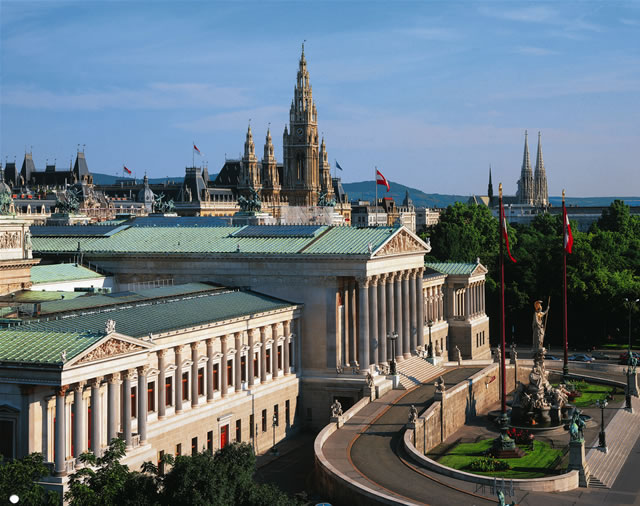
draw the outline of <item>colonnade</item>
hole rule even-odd
[[[437,322],[445,319],[444,308],[444,295],[443,290],[444,283],[430,286],[425,287],[424,292],[425,320],[430,321]]]
[[[376,364],[385,366],[392,357],[391,342],[387,336],[398,334],[395,343],[395,355],[397,360],[408,358],[417,347],[424,344],[423,268],[416,268],[388,273],[356,278],[345,278],[341,287],[344,315],[341,332],[342,364],[348,366],[358,365],[364,371]]]
[[[64,475],[67,471],[67,440],[69,433],[73,433],[73,453],[75,458],[88,449],[100,457],[102,440],[101,387],[105,379],[107,384],[106,401],[107,410],[106,423],[106,442],[120,436],[125,442],[127,449],[146,444],[149,407],[149,378],[151,370],[157,379],[153,393],[153,403],[159,421],[167,417],[167,401],[174,403],[176,416],[184,412],[184,402],[190,400],[191,409],[199,407],[200,403],[213,403],[215,391],[219,391],[221,399],[230,395],[229,386],[236,392],[277,379],[280,374],[287,376],[291,374],[298,345],[297,335],[291,332],[291,320],[247,330],[248,347],[243,345],[243,331],[205,339],[206,356],[199,356],[201,340],[172,347],[175,362],[167,364],[167,348],[149,352],[157,355],[157,371],[146,364],[90,379],[88,383],[91,389],[90,402],[91,423],[88,425],[88,408],[83,397],[87,381],[80,381],[71,385],[73,390],[73,404],[72,431],[67,430],[67,395],[70,388],[68,384],[57,388],[55,394],[54,451],[54,470],[57,475]],[[183,373],[189,373],[191,380],[190,399],[186,399],[183,390]],[[133,385],[137,386],[135,401],[136,414],[132,413],[134,405],[132,390]],[[137,435],[133,434],[132,419],[137,419]],[[220,352],[214,353],[214,342],[220,340]],[[203,385],[199,380],[199,374],[204,363]],[[229,349],[229,342],[234,343],[234,349]],[[167,393],[167,385],[171,386],[172,392]],[[88,440],[84,434],[89,426]],[[259,370],[256,378],[254,367]],[[190,348],[190,356],[187,360],[187,352]],[[172,382],[166,381],[173,375]],[[233,368],[234,374],[227,374]],[[282,334],[278,335],[281,324]],[[150,356],[144,356],[146,362]],[[87,449],[87,440],[91,446]]]

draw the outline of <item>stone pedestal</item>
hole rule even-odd
[[[369,398],[372,403],[376,398],[376,390],[375,386],[370,387],[366,386],[364,388],[364,396]]]
[[[549,413],[550,419],[552,424],[555,425],[559,425],[562,423],[561,410],[559,406],[555,405],[550,408]]]
[[[426,359],[430,364],[434,365],[438,365],[443,362],[443,358],[440,356],[435,356]]]
[[[588,485],[589,472],[587,466],[585,454],[585,449],[584,440],[578,441],[570,441],[569,456],[569,464],[567,469],[568,471],[577,470],[579,471],[579,485],[582,487],[587,487]]]
[[[331,417],[330,420],[331,423],[336,423],[339,430],[344,424],[344,415],[341,415],[337,417]]]
[[[632,372],[629,376],[628,378],[629,394],[633,396],[637,397],[639,396],[639,392],[637,378],[637,374],[636,372]]]
[[[400,379],[399,375],[396,374],[389,377],[392,381],[393,385],[393,389],[398,389],[400,386]]]

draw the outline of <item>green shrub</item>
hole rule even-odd
[[[473,460],[469,465],[469,469],[472,471],[488,472],[499,471],[504,471],[512,469],[508,462],[491,457],[481,457]]]

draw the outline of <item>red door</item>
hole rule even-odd
[[[220,436],[220,448],[224,448],[228,443],[229,439],[229,425],[225,425],[221,427]]]

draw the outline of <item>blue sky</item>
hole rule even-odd
[[[559,195],[564,187],[568,196],[640,195],[640,166],[640,2],[471,2],[367,2],[363,1],[163,2],[93,1],[83,2],[19,2],[0,0],[0,157],[21,162],[25,148],[32,149],[37,168],[56,158],[58,167],[66,168],[78,144],[84,144],[91,171],[116,174],[124,163],[140,177],[145,171],[153,177],[182,175],[191,161],[191,141],[195,141],[213,173],[242,151],[249,118],[260,159],[267,127],[270,122],[278,160],[282,158],[282,132],[288,117],[302,41],[306,39],[306,51],[320,130],[325,135],[330,160],[337,159],[345,170],[340,174],[346,182],[371,179],[376,164],[388,178],[428,192],[468,194],[485,192],[490,163],[495,184],[502,180],[506,193],[514,193],[521,165],[524,129],[529,129],[532,164],[535,160],[537,130],[541,132],[550,195]]]

